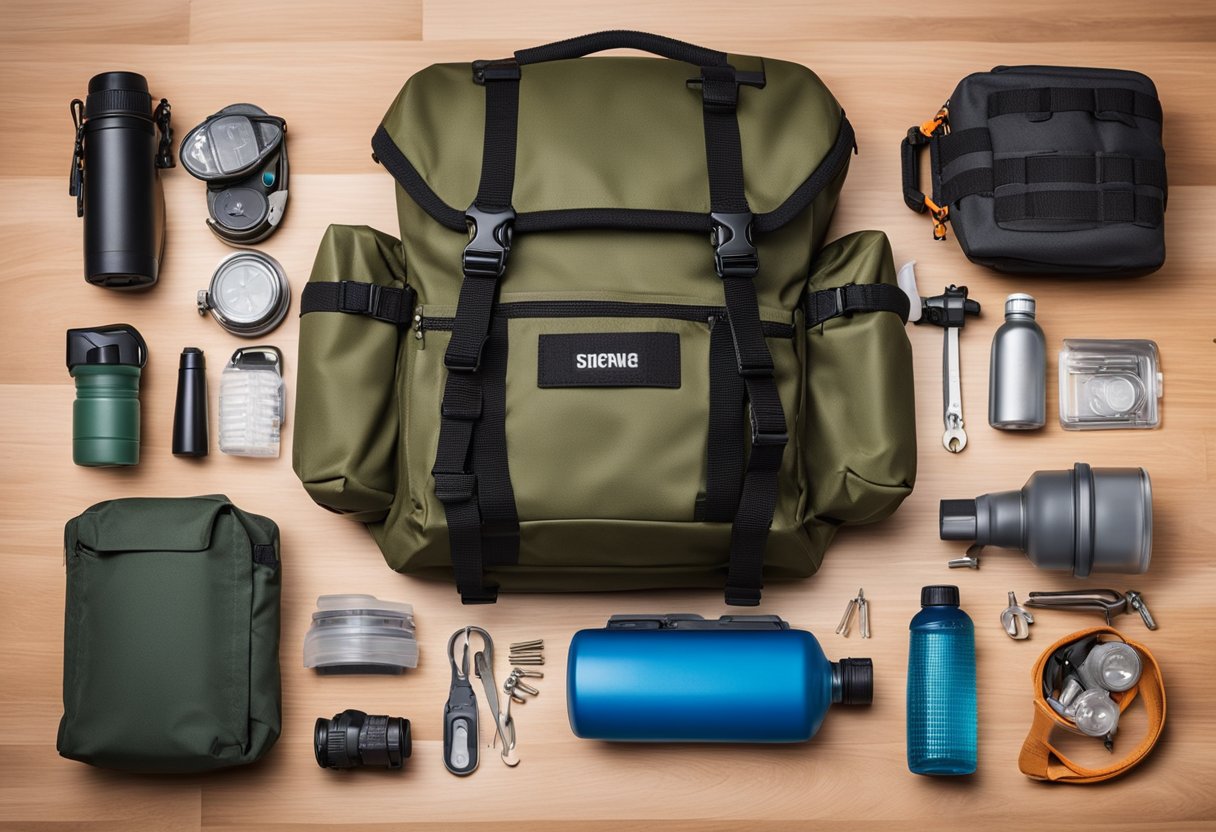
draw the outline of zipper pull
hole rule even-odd
[[[83,117],[84,105],[81,99],[73,99],[70,103],[70,111],[75,128],[75,140],[69,184],[69,195],[77,197],[77,216],[82,217],[84,212],[83,197],[84,153],[83,145],[84,129]]]

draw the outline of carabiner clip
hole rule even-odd
[[[943,105],[931,120],[922,123],[919,129],[922,134],[927,138],[931,138],[937,135],[938,130],[942,130],[942,135],[949,133],[949,122],[948,105]]]
[[[946,226],[949,220],[948,216],[949,210],[949,206],[940,206],[935,203],[927,196],[925,196],[924,202],[934,220],[933,233],[934,240],[941,241],[946,239]]]

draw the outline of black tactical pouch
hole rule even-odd
[[[1157,270],[1165,260],[1163,216],[1167,189],[1161,107],[1153,81],[1141,73],[1121,70],[1018,65],[966,76],[934,119],[910,129],[901,147],[904,199],[912,211],[932,213],[936,239],[945,239],[947,223],[952,227],[966,256],[972,261],[1005,272],[1030,273],[1135,275]],[[931,198],[919,190],[917,149],[929,146],[932,177]]]

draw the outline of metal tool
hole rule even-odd
[[[492,667],[493,663],[492,643],[486,635],[486,647],[474,656],[475,672],[483,683],[487,703],[494,718],[498,738],[502,740],[503,746],[501,753],[502,760],[509,768],[518,765],[520,761],[516,748],[516,735],[514,722],[510,713],[511,696],[500,708],[497,686],[494,680]]]
[[[467,776],[477,769],[479,758],[479,723],[476,697],[469,678],[470,662],[470,634],[476,632],[489,642],[489,635],[481,628],[467,627],[453,633],[448,642],[448,654],[452,674],[449,695],[444,711],[444,728],[443,757],[445,766],[449,772],[458,776]],[[454,651],[460,638],[464,640],[459,662]]]
[[[510,652],[516,652],[532,648],[543,649],[544,643],[543,639],[536,639],[527,641],[511,643],[509,647]]]
[[[848,602],[844,613],[835,631],[838,634],[847,637],[850,624],[858,604],[856,598],[851,598]]]
[[[854,613],[859,615],[859,631],[862,638],[870,638],[869,601],[865,598],[863,589],[859,588],[858,594],[848,602],[844,613],[836,630],[837,634],[847,637]]]
[[[980,303],[969,299],[967,287],[950,284],[941,295],[921,298],[922,316],[914,323],[919,324],[927,323],[944,328],[943,355],[943,410],[944,422],[943,445],[950,453],[959,453],[966,447],[967,439],[964,427],[959,346],[959,331],[964,327],[967,315],[978,316],[981,311]]]
[[[966,549],[966,554],[962,557],[949,560],[947,564],[949,568],[968,568],[978,570],[980,567],[980,557],[983,547],[981,544],[974,544]]]
[[[1147,606],[1141,593],[1133,590],[1123,593],[1110,589],[1093,589],[1076,591],[1030,592],[1026,605],[1035,608],[1098,612],[1103,614],[1107,625],[1112,625],[1113,616],[1134,611],[1139,613],[1146,627],[1151,630],[1155,630],[1159,627]]]
[[[1000,617],[1003,628],[1012,639],[1021,640],[1029,638],[1029,625],[1034,624],[1034,617],[1030,612],[1018,604],[1014,591],[1008,591],[1008,607],[1002,612]]]

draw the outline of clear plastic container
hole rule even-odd
[[[1160,425],[1159,400],[1163,394],[1163,378],[1159,365],[1157,344],[1150,340],[1066,339],[1059,355],[1059,414],[1062,427],[1069,430],[1132,429],[1153,429]]]
[[[303,648],[304,666],[325,674],[396,674],[407,668],[414,668],[418,665],[419,648],[416,640],[412,604],[379,600],[374,596],[362,594],[320,595]]]
[[[282,354],[276,347],[253,347],[238,349],[222,372],[219,399],[219,447],[224,454],[257,457],[278,457],[280,448],[280,426],[286,419],[285,392],[281,371]]]

